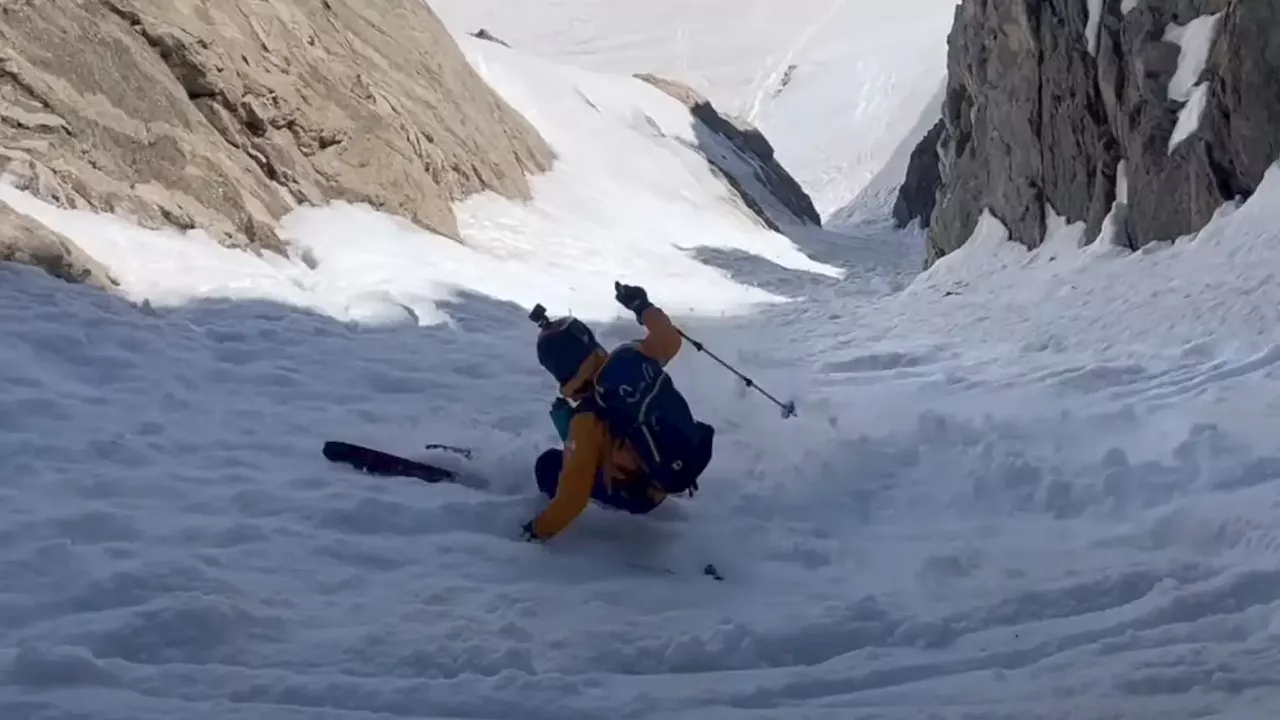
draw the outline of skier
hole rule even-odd
[[[646,337],[606,352],[587,325],[572,316],[542,323],[536,346],[539,363],[558,381],[561,396],[552,405],[551,416],[565,447],[545,450],[535,461],[535,476],[539,489],[552,500],[545,509],[522,527],[524,540],[547,541],[570,525],[592,500],[610,508],[635,514],[649,513],[669,495],[696,491],[698,478],[711,460],[714,428],[693,418],[686,403],[664,369],[682,347],[682,336],[663,311],[651,303],[644,288],[615,283],[616,299],[646,330]]]

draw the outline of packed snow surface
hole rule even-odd
[[[755,122],[775,145],[780,162],[802,183],[824,218],[850,202],[875,176],[901,143],[919,140],[908,133],[923,110],[933,112],[925,131],[938,116],[930,101],[946,72],[946,41],[958,0],[790,0],[786,2],[727,0],[648,0],[546,0],[513,3],[508,0],[431,0],[430,4],[457,34],[484,30],[516,48],[534,51],[580,66],[617,73],[653,73],[685,82],[708,96],[718,108]]]
[[[553,143],[563,159],[525,206],[484,195],[460,206],[465,243],[452,243],[360,206],[298,211],[286,224],[301,256],[271,261],[215,248],[201,233],[148,232],[111,218],[52,208],[7,186],[0,197],[77,240],[126,282],[123,298],[59,282],[29,268],[0,264],[0,719],[29,720],[371,720],[383,718],[826,718],[1268,718],[1280,702],[1280,329],[1280,246],[1275,235],[1280,168],[1241,207],[1228,207],[1199,235],[1132,254],[1102,242],[1080,248],[1083,227],[1052,218],[1048,242],[1028,253],[988,214],[968,244],[919,276],[920,238],[867,224],[859,237],[768,233],[747,220],[680,139],[690,132],[682,108],[637,82],[558,68],[495,46],[467,43],[473,62]],[[689,334],[800,410],[791,420],[687,345],[670,370],[703,419],[717,426],[717,452],[696,498],[671,500],[650,517],[621,516],[595,507],[549,545],[519,543],[518,527],[542,506],[530,472],[534,456],[557,441],[546,413],[556,388],[533,360],[531,302],[588,317],[607,344],[640,332],[612,303],[613,280],[643,283]],[[320,457],[326,439],[345,439],[466,470],[459,485],[366,476]],[[474,447],[473,459],[423,449],[428,442]],[[700,574],[710,562],[726,576],[722,583]]]

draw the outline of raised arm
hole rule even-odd
[[[646,337],[640,342],[640,350],[660,363],[664,366],[673,359],[682,347],[682,337],[669,318],[663,310],[655,306],[651,306],[644,310],[640,319],[646,330]]]
[[[635,313],[637,321],[646,328],[646,337],[640,342],[640,350],[665,366],[678,352],[682,345],[682,337],[663,310],[654,306],[647,297],[647,293],[643,288],[615,283],[616,299],[622,306]]]

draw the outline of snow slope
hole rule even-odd
[[[491,45],[467,44],[475,63],[552,141],[564,162],[536,184],[531,206],[478,197],[462,207],[467,245],[455,246],[365,209],[343,206],[297,213],[288,228],[312,262],[267,262],[217,249],[200,236],[142,231],[118,220],[50,208],[7,187],[0,197],[74,237],[126,282],[129,299],[62,284],[28,268],[0,264],[0,718],[30,720],[501,718],[1266,718],[1280,702],[1280,508],[1274,428],[1280,416],[1280,248],[1274,232],[1280,168],[1251,199],[1184,243],[1131,253],[1101,245],[1078,248],[1081,227],[1059,224],[1035,253],[1002,241],[1003,229],[988,216],[972,241],[897,292],[898,238],[847,238],[838,273],[741,218],[676,141],[688,120],[646,86],[551,66]],[[686,348],[670,369],[703,418],[717,427],[718,450],[698,496],[637,519],[592,508],[568,533],[545,547],[515,542],[518,526],[542,505],[531,480],[531,459],[556,440],[545,414],[555,388],[534,363],[526,308],[533,299],[588,315],[607,343],[636,335],[634,321],[618,317],[607,289],[615,278],[644,281],[686,330],[801,411],[788,421],[709,360]],[[318,447],[336,437],[468,468],[461,486],[363,476],[323,461]],[[426,441],[475,446],[473,461],[421,450]],[[710,244],[724,273],[680,250]],[[710,561],[728,578],[719,584],[698,573]],[[804,288],[803,298],[780,303],[781,288]]]
[[[623,0],[548,0],[518,3],[499,0],[430,0],[430,4],[457,35],[485,28],[506,43],[575,65],[620,74],[651,72],[683,81],[705,93],[722,111],[739,114],[757,124],[775,146],[779,159],[805,188],[824,217],[851,201],[872,179],[907,136],[917,116],[926,109],[945,73],[946,39],[957,2],[953,0],[800,0],[744,3],[733,0],[627,2]]]
[[[599,75],[512,52],[494,44],[462,38],[468,56],[482,75],[537,126],[559,155],[555,171],[530,179],[538,201],[529,205],[513,203],[491,192],[475,196],[456,208],[464,245],[362,207],[339,203],[327,208],[298,210],[286,219],[285,234],[301,252],[297,263],[263,260],[213,245],[203,233],[138,233],[116,218],[61,211],[0,183],[0,199],[75,239],[120,276],[129,295],[165,305],[205,296],[273,299],[345,319],[432,323],[444,318],[437,305],[462,289],[531,307],[536,302],[572,310],[585,319],[610,319],[625,314],[612,300],[613,280],[621,276],[659,291],[672,309],[719,314],[784,300],[780,295],[734,282],[727,273],[695,260],[695,251],[711,249],[762,258],[779,266],[827,278],[841,278],[842,270],[806,257],[792,240],[764,228],[747,215],[693,147],[698,143],[687,107],[640,80]]]

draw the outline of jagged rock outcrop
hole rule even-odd
[[[722,113],[702,94],[682,83],[650,74],[637,74],[637,78],[650,84],[686,105],[707,135],[707,142],[700,141],[697,148],[748,209],[771,229],[780,230],[781,224],[796,223],[821,225],[821,218],[807,193],[776,159],[774,149],[762,132],[744,119]],[[753,192],[748,184],[758,185],[761,191]]]
[[[927,228],[930,224],[941,180],[938,155],[939,143],[943,129],[943,122],[939,119],[914,148],[909,157],[904,181],[900,188],[892,211],[895,222],[899,228],[906,227],[911,221],[919,219],[922,227]]]
[[[469,35],[478,39],[483,40],[504,46],[504,47],[511,48],[510,44],[495,36],[485,28],[480,28],[480,29],[469,34]]]
[[[280,251],[275,222],[295,206],[335,199],[368,203],[446,235],[459,237],[450,202],[486,189],[514,198],[529,198],[526,175],[550,168],[553,153],[533,127],[494,93],[472,69],[440,21],[422,0],[271,0],[194,0],[151,2],[139,0],[0,1],[0,169],[28,190],[58,205],[117,213],[148,227],[203,228],[227,245]]]
[[[52,276],[71,282],[92,284],[105,289],[114,289],[118,284],[104,266],[94,260],[69,239],[17,211],[4,201],[0,199],[0,262],[13,262],[39,267]]]
[[[1033,249],[1044,240],[1046,205],[1070,222],[1085,221],[1087,238],[1095,238],[1113,207],[1120,224],[1115,242],[1135,249],[1153,241],[1172,240],[1200,229],[1224,202],[1249,197],[1280,149],[1280,0],[1102,0],[1099,16],[1090,18],[1089,4],[1078,0],[962,0],[949,39],[947,88],[935,169],[919,162],[908,173],[903,193],[916,193],[936,171],[939,180],[930,227],[929,263],[959,247],[970,236],[984,208],[1006,225],[1013,240]],[[1202,72],[1196,73],[1195,42],[1178,42],[1198,34],[1212,39]],[[918,198],[902,201],[919,208]]]

